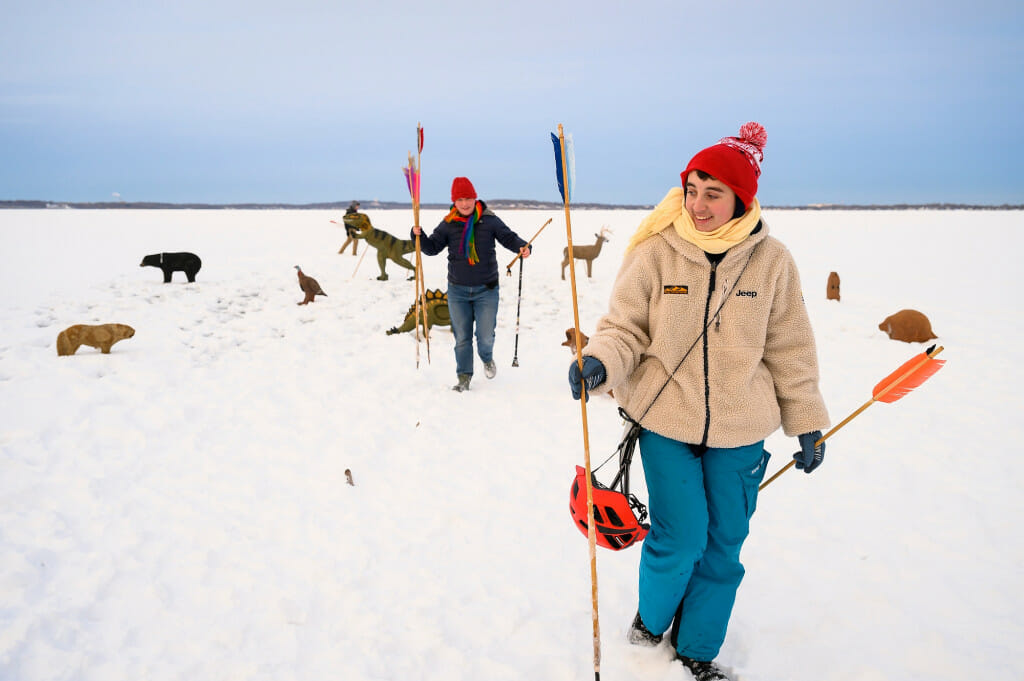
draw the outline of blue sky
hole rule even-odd
[[[106,202],[116,195],[126,201],[303,203],[357,199],[407,200],[401,169],[414,146],[417,121],[425,128],[422,201],[445,202],[452,176],[469,175],[482,198],[558,200],[549,134],[562,124],[576,142],[576,201],[608,203],[655,203],[664,195],[692,154],[754,119],[768,132],[759,197],[765,205],[824,203],[1024,203],[1024,11],[1019,1],[929,2],[622,2],[370,2],[146,2],[0,1],[0,198]]]

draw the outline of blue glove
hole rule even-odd
[[[821,438],[822,434],[820,430],[811,432],[799,435],[798,441],[802,450],[793,454],[796,468],[802,470],[806,473],[810,473],[814,470],[822,463],[825,449],[824,441],[815,447],[815,443]]]
[[[583,359],[582,381],[578,362],[573,361],[570,367],[568,377],[573,399],[579,400],[582,392],[582,385],[584,382],[588,393],[587,398],[589,401],[589,392],[605,381],[606,377],[606,371],[604,365],[594,357],[586,356]]]

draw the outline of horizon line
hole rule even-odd
[[[299,203],[277,202],[238,202],[226,203],[145,201],[62,201],[27,199],[0,200],[0,209],[212,209],[281,209],[304,210],[345,210],[353,201],[328,201]],[[810,210],[851,209],[869,210],[892,209],[969,209],[1024,210],[1024,204],[983,204],[932,202],[924,203],[856,204],[824,203],[765,205],[766,209]],[[530,199],[493,199],[484,202],[489,206],[511,209],[555,210],[564,208],[564,204],[556,201],[541,201]],[[649,210],[654,208],[654,204],[630,204],[579,202],[569,206],[584,209]],[[411,202],[355,199],[360,205],[384,210],[411,208]],[[451,203],[421,203],[420,208],[444,210],[451,207]]]

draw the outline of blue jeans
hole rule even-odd
[[[651,528],[642,546],[639,575],[639,612],[646,627],[656,635],[667,630],[679,610],[677,652],[695,659],[711,660],[716,657],[724,640],[736,593],[745,572],[739,558],[741,547],[749,531],[749,520],[755,509],[758,490],[770,455],[764,450],[763,441],[739,448],[710,448],[700,457],[686,444],[643,430],[638,439],[648,489]]]
[[[492,361],[499,296],[499,286],[491,288],[484,286],[465,286],[449,283],[447,295],[451,326],[455,340],[456,373],[472,375],[474,366],[472,340],[475,322],[478,354],[483,362]]]

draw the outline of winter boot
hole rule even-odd
[[[470,374],[458,374],[458,382],[452,389],[458,392],[469,391],[470,382],[472,375]]]
[[[713,661],[701,661],[682,655],[677,652],[676,657],[691,673],[695,681],[730,681],[728,677],[721,668],[716,665]]]
[[[655,635],[649,631],[643,623],[639,611],[635,617],[628,633],[628,640],[631,644],[649,647],[655,647],[661,643],[662,635]]]
[[[488,379],[493,379],[496,375],[497,370],[495,362],[493,360],[484,363],[485,374]]]

